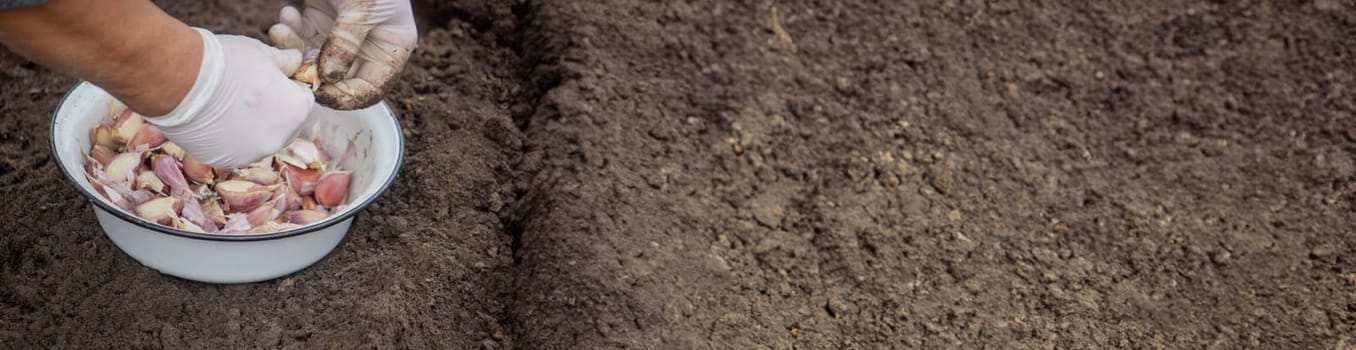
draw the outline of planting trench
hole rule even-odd
[[[407,132],[407,163],[394,189],[359,219],[348,239],[333,255],[308,270],[276,281],[240,286],[210,286],[167,278],[136,265],[101,235],[85,201],[61,179],[44,146],[51,107],[72,83],[4,52],[0,58],[0,271],[0,342],[19,346],[102,347],[118,343],[135,347],[688,348],[1106,347],[1341,348],[1356,344],[1352,295],[1356,288],[1356,186],[1356,100],[1351,92],[1356,7],[1340,1],[1193,3],[1159,1],[1068,5],[1008,1],[912,3],[860,1],[665,2],[612,0],[419,3],[423,44],[389,98]],[[172,14],[211,29],[258,35],[277,7],[275,3],[163,3]]]

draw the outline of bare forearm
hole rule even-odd
[[[147,0],[53,0],[48,5],[18,10],[0,11],[0,43],[17,53],[48,68],[89,81],[108,91],[135,111],[147,115],[160,115],[170,112],[192,87],[199,69],[202,46],[200,36],[188,26],[166,14]]]

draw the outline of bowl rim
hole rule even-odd
[[[98,208],[112,214],[122,220],[153,231],[174,236],[199,240],[233,242],[262,241],[280,239],[297,236],[326,229],[334,225],[353,217],[385,194],[399,176],[399,171],[402,166],[405,153],[405,142],[402,129],[394,112],[386,101],[380,99],[377,104],[382,107],[394,127],[397,144],[397,156],[392,174],[381,186],[374,195],[359,203],[350,206],[343,211],[320,222],[294,229],[265,234],[221,235],[183,231],[153,223],[133,216],[121,209],[114,207],[101,197],[80,185],[70,170],[63,166],[62,157],[57,150],[56,123],[61,111],[66,105],[67,100],[77,90],[86,85],[95,86],[87,81],[80,81],[64,94],[53,111],[49,134],[49,144],[53,157],[62,173],[76,189]]]

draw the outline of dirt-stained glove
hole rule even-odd
[[[315,100],[310,89],[288,77],[301,65],[302,53],[296,50],[279,50],[253,38],[233,35],[217,35],[200,28],[194,28],[202,36],[203,58],[195,83],[182,101],[168,114],[161,116],[147,116],[145,120],[159,128],[167,139],[178,145],[189,155],[202,162],[218,167],[237,167],[258,161],[280,150],[292,141],[311,111]]]
[[[418,34],[409,0],[306,0],[306,10],[299,12],[291,6],[283,7],[279,17],[279,23],[270,28],[269,35],[275,46],[304,51],[319,48],[318,67],[320,87],[316,94],[317,101],[322,105],[339,110],[352,110],[370,106],[378,102],[387,88],[397,77],[417,44]]]

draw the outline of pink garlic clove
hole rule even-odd
[[[321,169],[323,165],[322,157],[327,158],[327,156],[323,156],[319,147],[313,141],[297,138],[289,146],[275,156],[277,160],[281,163],[305,169]]]
[[[195,224],[189,220],[181,217],[173,220],[173,227],[182,231],[192,232],[197,233],[208,233],[204,228],[200,226]]]
[[[287,223],[281,223],[274,221],[270,221],[250,229],[247,233],[258,234],[278,232],[298,227],[298,225]]]
[[[315,210],[296,210],[287,212],[283,216],[284,220],[290,223],[301,225],[306,225],[323,220],[329,216],[326,212]]]
[[[226,211],[234,213],[247,212],[258,207],[270,198],[274,187],[260,185],[252,182],[240,180],[229,180],[218,183],[215,188],[224,201]]]
[[[249,167],[235,170],[235,179],[241,179],[263,185],[273,185],[278,183],[279,179],[278,173],[266,166],[264,167]]]
[[[249,211],[247,215],[247,221],[253,226],[258,226],[274,219],[281,214],[281,211],[277,210],[273,200]]]
[[[118,145],[114,142],[112,134],[112,129],[108,126],[101,125],[91,129],[90,142],[95,145],[99,145],[111,150],[116,149]]]
[[[111,149],[101,145],[97,144],[92,147],[89,155],[100,164],[106,167],[117,154]]]
[[[139,205],[135,209],[135,214],[140,217],[150,221],[165,225],[171,224],[173,219],[178,218],[174,207],[178,204],[178,200],[172,197],[166,197],[148,201]]]
[[[178,162],[171,155],[155,155],[152,160],[152,168],[155,175],[170,188],[171,193],[177,194],[181,192],[186,193],[192,193],[180,167]]]
[[[166,186],[156,174],[151,171],[146,170],[142,170],[137,176],[135,180],[135,184],[134,188],[147,190],[158,193],[165,193]]]
[[[300,208],[302,204],[302,197],[294,191],[291,186],[278,186],[277,190],[275,190],[274,197],[276,204],[276,209],[283,211],[295,210]]]
[[[122,194],[124,198],[127,198],[132,205],[137,206],[160,197],[154,193],[147,190],[127,190],[123,189],[124,192]]]
[[[102,164],[97,160],[96,160],[88,154],[83,155],[84,164],[84,169],[88,175],[94,176],[95,172],[104,173],[104,169],[106,168],[106,164]]]
[[[118,192],[105,187],[101,182],[97,180],[90,174],[86,173],[86,179],[97,192],[105,197],[116,206],[125,210],[131,210],[135,207],[130,202]]]
[[[113,141],[120,143],[127,143],[146,125],[142,117],[137,114],[133,113],[129,116],[121,119],[116,122],[112,130]]]
[[[332,208],[342,204],[348,195],[352,171],[334,171],[322,175],[318,181],[315,190],[315,198],[318,203],[328,208]]]
[[[227,216],[222,209],[218,201],[214,199],[210,199],[201,203],[203,214],[210,220],[217,225],[226,225],[228,222]]]
[[[132,184],[136,174],[141,170],[143,157],[141,152],[130,152],[117,155],[110,162],[106,169],[111,180],[117,182],[127,184]]]
[[[215,184],[216,174],[212,167],[198,161],[192,157],[187,155],[183,157],[182,169],[184,173],[188,178],[200,183],[209,184]]]
[[[284,164],[282,167],[282,176],[289,186],[297,193],[303,195],[311,195],[314,191],[315,186],[321,175],[320,169],[306,169]]]
[[[201,230],[207,233],[215,232],[217,229],[216,223],[209,217],[200,203],[185,192],[174,196],[183,203],[183,207],[180,212],[181,217]]]
[[[147,124],[141,127],[138,131],[127,143],[128,149],[137,150],[147,150],[161,146],[166,140],[165,136],[156,126]]]

